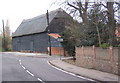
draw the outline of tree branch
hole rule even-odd
[[[80,9],[78,8],[77,7],[73,5],[68,2],[67,3],[68,5],[78,10]]]
[[[101,3],[101,5],[105,7],[106,8],[108,7],[106,6],[105,5]]]
[[[114,2],[118,5],[120,5],[120,3],[116,2]]]
[[[88,1],[90,0],[85,0],[85,7],[86,11],[88,7]]]
[[[81,2],[77,2],[78,6],[79,6],[79,10],[82,10],[83,12],[84,9]]]

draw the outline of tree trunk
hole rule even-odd
[[[97,23],[96,27],[98,35],[99,47],[101,45],[101,41],[100,34],[98,26],[98,25]]]
[[[107,14],[108,18],[108,22],[107,25],[108,23],[109,33],[109,44],[112,46],[116,45],[115,44],[115,24],[114,15],[114,11],[113,6],[114,2],[107,2],[107,7],[108,13]]]

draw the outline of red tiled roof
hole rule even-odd
[[[62,37],[58,34],[49,34],[47,35],[51,36],[56,39],[60,37]]]

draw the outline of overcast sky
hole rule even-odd
[[[5,23],[8,18],[9,22],[9,23],[11,31],[14,32],[20,24],[21,23],[23,19],[28,19],[42,14],[46,13],[47,9],[49,9],[49,11],[59,8],[59,7],[53,4],[52,6],[50,5],[56,1],[57,0],[0,0],[0,32],[2,29],[2,19],[4,19]]]
[[[4,19],[5,23],[8,18],[9,22],[9,23],[11,31],[14,32],[18,27],[22,21],[23,19],[27,19],[38,16],[38,15],[45,14],[48,8],[49,11],[54,10],[60,7],[61,6],[59,6],[56,4],[54,4],[55,1],[60,2],[65,1],[63,0],[0,0],[0,33],[2,30],[2,19]],[[97,0],[92,0],[95,1]],[[119,1],[120,1],[120,0],[116,0]],[[52,3],[52,7],[51,5]]]

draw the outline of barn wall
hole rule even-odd
[[[48,42],[48,37],[46,33],[42,33],[40,34],[29,35],[27,36],[17,37],[13,38],[12,43],[13,51],[36,51],[43,52],[47,52]]]
[[[31,35],[24,36],[18,37],[13,37],[12,43],[13,51],[30,51],[43,52],[47,52],[49,44],[48,46],[48,37],[47,33],[44,33],[43,31],[43,33]],[[64,31],[65,29],[66,22],[69,20],[65,18],[54,18],[50,24],[49,27],[48,26],[46,29],[47,32],[48,28],[49,28],[50,29],[50,33],[60,33]],[[61,47],[58,41],[55,39],[51,37],[51,46],[54,47],[59,47],[59,46]]]
[[[50,33],[60,33],[64,31],[65,29],[65,19],[63,18],[54,18],[47,29],[49,28],[50,29]]]

